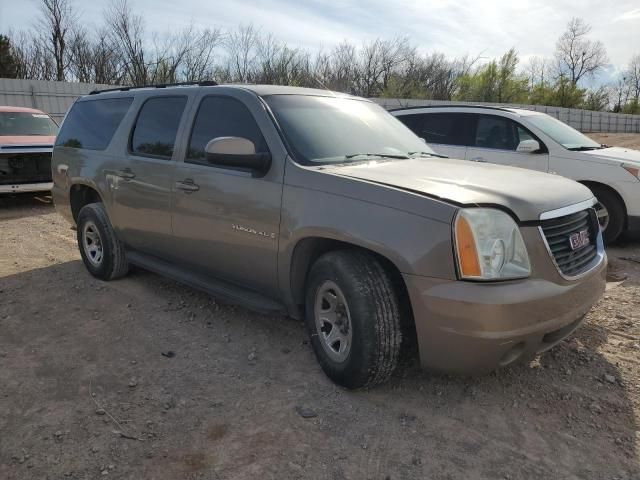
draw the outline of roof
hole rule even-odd
[[[140,90],[161,89],[168,91],[194,87],[211,88],[234,88],[248,90],[254,92],[257,96],[280,95],[298,95],[321,96],[328,96],[346,98],[360,98],[339,92],[335,92],[327,89],[317,89],[301,87],[296,87],[276,85],[233,84],[225,84],[219,85],[214,82],[186,82],[184,83],[170,84],[150,85],[133,87],[125,86],[116,87],[104,90],[94,90],[88,95],[94,95],[122,91]]]
[[[32,113],[43,114],[45,113],[41,111],[36,109],[24,107],[12,106],[0,106],[0,112],[9,112],[14,113],[18,112],[27,113]]]
[[[335,96],[349,98],[360,98],[340,92],[336,92],[326,89],[317,89],[302,87],[296,87],[276,85],[262,85],[240,84],[230,84],[228,85],[220,85],[227,87],[238,87],[253,91],[259,96],[278,95],[299,95],[322,96]]]
[[[449,105],[427,105],[419,106],[401,107],[390,109],[389,112],[409,111],[419,109],[441,109],[445,110],[450,109],[467,109],[492,110],[503,111],[523,115],[528,115],[540,113],[533,110],[523,108],[504,106],[480,105],[451,104]]]

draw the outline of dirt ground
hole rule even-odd
[[[349,392],[335,386],[324,376],[314,358],[301,324],[288,318],[256,314],[239,307],[220,304],[211,297],[139,269],[120,281],[105,283],[91,278],[81,263],[71,226],[56,214],[47,196],[26,195],[0,199],[0,479],[8,479],[355,479],[640,479],[640,240],[626,240],[609,250],[611,269],[607,293],[574,336],[530,364],[514,366],[479,378],[439,376],[409,366],[389,382],[370,391]]]

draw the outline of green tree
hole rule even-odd
[[[455,97],[457,100],[505,103],[519,103],[526,102],[527,94],[528,79],[515,71],[519,60],[516,51],[512,48],[501,57],[498,61],[494,60],[481,67],[474,72],[460,77],[458,84],[458,91]]]
[[[0,78],[17,78],[18,68],[18,61],[14,54],[9,37],[0,34]]]

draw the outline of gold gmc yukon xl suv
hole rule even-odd
[[[395,118],[370,101],[327,91],[287,87],[201,84],[193,85],[114,89],[83,96],[73,105],[61,127],[53,153],[53,194],[58,211],[76,225],[79,248],[87,270],[99,279],[110,280],[126,275],[130,264],[142,267],[255,309],[284,312],[305,320],[314,352],[325,373],[338,384],[351,388],[371,386],[390,377],[404,352],[417,346],[422,366],[444,372],[481,373],[532,357],[558,343],[576,329],[605,288],[606,259],[591,190],[573,181],[546,173],[440,157]]]

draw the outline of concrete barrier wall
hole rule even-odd
[[[65,114],[77,97],[84,95],[95,89],[109,88],[111,86],[97,84],[28,80],[6,79],[0,77],[0,106],[18,106],[38,109],[50,114],[59,124]]]
[[[93,90],[111,88],[110,85],[49,81],[5,79],[0,78],[0,105],[21,106],[40,109],[50,114],[56,121],[60,122],[69,108],[77,97],[88,93]],[[461,102],[426,100],[377,98],[371,99],[388,109],[424,105],[478,105],[509,106],[529,109],[544,112],[584,132],[640,133],[640,115],[620,114],[548,106],[509,104],[496,104],[473,102]]]
[[[568,124],[579,131],[586,132],[631,133],[640,133],[640,115],[620,114],[559,107],[538,105],[506,104],[448,101],[400,99],[377,98],[373,100],[387,109],[401,108],[413,106],[444,105],[477,105],[498,106],[517,107],[546,113]]]

